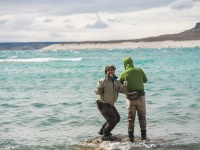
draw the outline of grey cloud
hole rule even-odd
[[[108,27],[106,26],[108,25],[100,21],[97,21],[95,24],[91,25],[87,25],[88,28],[96,28],[97,29],[104,28]]]
[[[139,24],[138,23],[134,23],[131,25],[135,26]]]
[[[45,17],[44,22],[48,22],[46,23],[51,22],[54,20],[47,18],[46,19]]]
[[[75,27],[69,23],[71,23],[71,21],[66,19],[65,21],[64,19],[64,25],[65,23],[64,27],[66,28],[70,28],[71,29]]]
[[[56,32],[52,32],[51,31],[50,36],[55,37],[66,37],[64,36],[66,35],[62,34]]]
[[[99,16],[98,14],[97,16],[97,20],[94,24],[85,26],[89,28],[94,28],[98,29],[105,28],[108,26],[107,24],[103,22]]]
[[[12,19],[7,23],[7,27],[11,29],[15,29],[18,30],[22,29],[23,30],[32,29],[33,27],[33,25],[35,20],[34,16],[33,18],[29,16],[23,15],[25,16],[21,15],[23,16],[18,16]]]
[[[0,25],[2,25],[8,22],[10,20],[2,19],[0,21]]]
[[[111,22],[116,22],[118,20],[116,19],[109,19],[106,21]]]
[[[46,15],[67,15],[75,13],[88,13],[109,12],[114,12],[112,13],[121,12],[127,12],[131,11],[140,10],[157,7],[160,7],[168,5],[175,0],[141,0],[140,1],[136,0],[105,0],[78,0],[74,1],[68,0],[42,0],[44,1],[38,0],[34,0],[30,1],[24,0],[6,0],[8,1],[0,2],[0,9],[1,15],[3,14],[32,13]]]
[[[22,35],[19,33],[1,33],[0,38],[1,40],[6,39],[16,39],[16,41],[21,38],[26,38],[26,36]]]
[[[71,29],[75,27],[71,25],[66,25],[63,27]]]
[[[175,1],[170,5],[172,9],[179,9],[182,10],[180,9],[191,8],[193,5],[193,1],[191,0],[178,0],[176,1]]]

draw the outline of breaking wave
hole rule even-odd
[[[80,61],[84,58],[80,57],[77,57],[79,58],[36,58],[22,59],[4,59],[0,60],[0,63],[5,63],[9,62],[7,63],[13,63],[11,62],[16,63],[22,63],[27,62],[32,63],[36,62],[36,63],[40,62],[44,62],[59,61]]]

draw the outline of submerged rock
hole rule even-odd
[[[156,147],[157,144],[156,144],[149,139],[146,141],[142,141],[140,137],[135,137],[135,142],[133,143],[129,142],[129,140],[127,136],[119,135],[113,135],[114,141],[102,141],[100,136],[93,138],[95,139],[90,139],[82,142],[77,146],[76,146],[75,150],[98,150],[115,149],[131,149],[135,147],[144,147],[149,148]]]

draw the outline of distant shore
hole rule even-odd
[[[99,49],[125,49],[144,48],[196,48],[200,47],[200,40],[193,40],[189,41],[165,41],[147,42],[115,42],[117,43],[112,42],[102,43],[104,42],[88,43],[74,43],[58,44],[50,45],[46,47],[42,48],[42,50],[74,50]]]

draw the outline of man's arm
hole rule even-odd
[[[124,86],[124,84],[119,83],[120,85],[119,93],[126,93],[127,86]]]
[[[146,76],[146,75],[142,69],[143,75],[143,83],[146,83],[148,80]]]
[[[123,77],[123,73],[121,73],[117,80],[118,80],[122,83],[120,84],[123,84],[124,78]]]
[[[103,84],[104,80],[102,79],[100,79],[97,84],[94,90],[95,93],[98,94],[102,94],[103,92],[103,88],[104,90]]]

